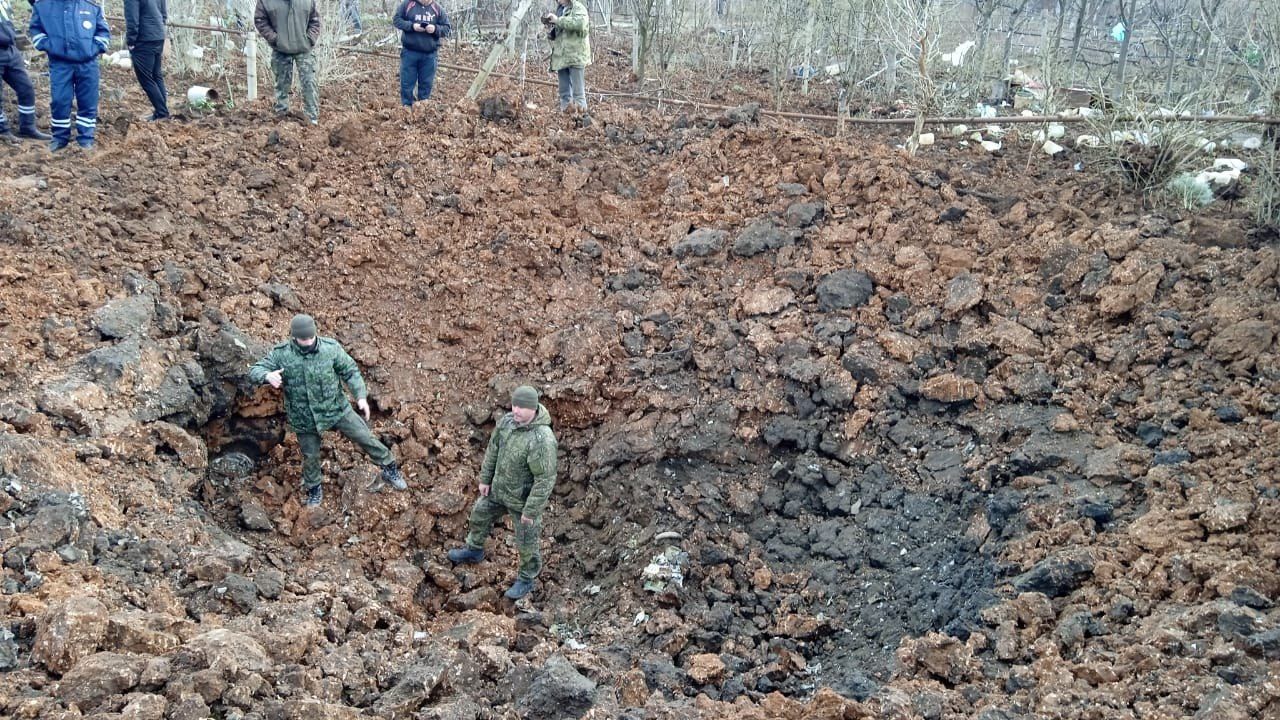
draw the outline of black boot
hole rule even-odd
[[[43,141],[49,141],[52,139],[51,135],[41,132],[36,126],[34,114],[21,113],[20,116],[19,129],[17,135],[18,137]]]
[[[12,145],[17,145],[21,144],[21,140],[10,132],[10,130],[6,124],[0,127],[0,142],[6,143]]]

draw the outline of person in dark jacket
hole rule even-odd
[[[441,40],[449,36],[451,29],[450,22],[443,8],[433,0],[404,0],[393,18],[394,27],[402,31],[402,47],[400,73],[400,86],[402,105],[411,106],[415,101],[415,85],[417,90],[416,100],[427,100],[431,95],[437,68],[437,53]]]
[[[19,142],[18,138],[28,138],[48,141],[52,137],[36,129],[35,98],[34,89],[27,72],[25,62],[16,45],[16,32],[12,24],[11,4],[10,0],[0,0],[0,78],[13,89],[17,97],[17,104],[19,116],[19,126],[16,136],[12,133],[7,118],[0,103],[0,139],[15,144]]]
[[[257,0],[254,19],[255,28],[273,49],[271,64],[275,79],[276,100],[275,107],[277,114],[282,115],[288,112],[293,70],[296,64],[303,97],[304,110],[311,124],[318,124],[318,92],[315,58],[312,51],[320,36],[321,21],[315,0]]]
[[[52,151],[62,150],[70,143],[73,99],[75,108],[76,141],[84,149],[94,148],[100,76],[97,58],[108,50],[110,43],[110,32],[101,8],[94,0],[40,0],[33,5],[29,29],[31,41],[36,50],[46,53],[49,59],[51,106]]]
[[[162,63],[167,21],[167,0],[125,0],[124,9],[126,28],[126,43],[137,79],[153,108],[152,121],[168,118],[167,93],[163,76]]]

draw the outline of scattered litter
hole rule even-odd
[[[935,135],[932,133],[920,133],[918,140],[918,145],[922,147],[934,145],[935,140]]]
[[[951,132],[953,136],[959,137],[965,135],[969,129],[967,125],[961,124],[952,127]]]
[[[658,593],[682,589],[684,576],[683,567],[688,561],[689,557],[687,553],[674,546],[668,546],[663,553],[653,556],[649,565],[642,570],[643,588],[647,591]]]
[[[664,531],[655,535],[654,539],[656,542],[660,542],[672,540],[678,540],[682,539],[681,533],[674,531]]]
[[[1245,139],[1241,142],[1241,147],[1246,150],[1257,150],[1261,148],[1262,140],[1259,136],[1252,136]]]
[[[592,596],[598,595],[601,591],[601,587],[598,585],[591,585],[586,587],[584,591],[587,595]]]
[[[1085,134],[1077,137],[1074,143],[1076,147],[1082,147],[1097,148],[1102,146],[1102,139],[1095,135]]]
[[[987,140],[979,142],[983,149],[989,152],[995,152],[1001,149],[1001,143]]]
[[[633,627],[637,627],[647,621],[650,617],[643,611],[639,611],[636,615],[633,620]]]
[[[1050,140],[1046,140],[1043,145],[1042,148],[1047,155],[1055,155],[1064,151],[1064,147]]]
[[[563,645],[570,650],[583,650],[587,648],[587,644],[581,642],[574,638],[570,637],[565,639]]]
[[[130,54],[127,50],[118,50],[107,55],[105,59],[109,65],[126,69],[132,69],[132,62]]]
[[[421,641],[425,640],[429,637],[429,633],[422,631],[413,631],[413,641]]]
[[[956,47],[954,51],[942,55],[942,61],[950,63],[954,67],[961,67],[968,52],[975,47],[976,43],[973,41],[965,41]]]

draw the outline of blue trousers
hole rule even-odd
[[[25,64],[15,48],[10,48],[11,52],[0,52],[0,78],[13,89],[17,97],[17,106],[22,127],[30,126],[34,130],[35,112],[35,92],[25,68]],[[3,111],[3,104],[0,102],[0,130],[8,130],[8,120]]]
[[[97,59],[81,63],[67,62],[50,57],[51,127],[54,142],[64,146],[70,141],[71,133],[73,99],[75,106],[76,141],[83,146],[92,145],[94,141],[99,97],[99,68]]]
[[[411,106],[415,101],[414,90],[416,84],[417,90],[416,100],[425,100],[430,98],[437,69],[437,53],[424,53],[408,49],[401,49],[400,86],[402,105]]]

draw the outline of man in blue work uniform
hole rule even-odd
[[[110,33],[101,8],[94,0],[38,0],[33,7],[29,30],[33,47],[48,55],[50,72],[52,141],[49,148],[54,152],[66,147],[71,139],[72,103],[74,97],[77,144],[86,149],[93,149],[99,96],[99,68],[96,57],[109,49]]]
[[[12,133],[2,105],[0,105],[0,139],[15,144],[19,142],[18,137],[44,140],[49,140],[50,136],[37,130],[35,122],[35,96],[34,89],[27,73],[24,59],[16,46],[16,33],[12,23],[11,4],[10,0],[0,0],[0,78],[13,89],[17,96],[17,104],[19,115],[19,124],[16,138]]]

